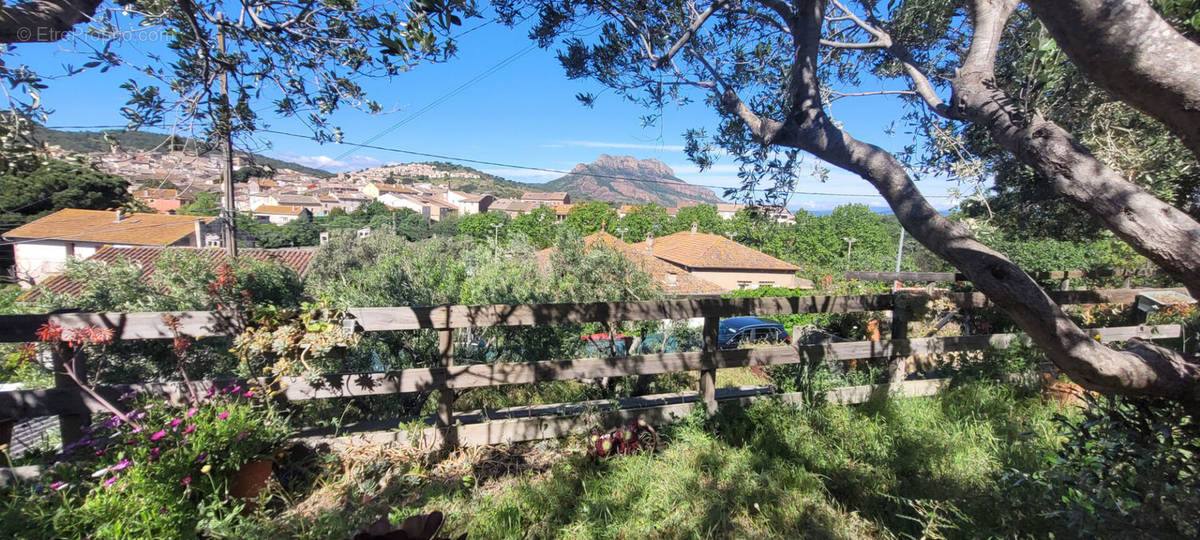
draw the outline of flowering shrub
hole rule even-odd
[[[248,462],[273,455],[291,433],[287,419],[258,398],[259,390],[233,385],[211,392],[200,405],[176,407],[159,400],[143,400],[127,412],[135,424],[107,415],[88,429],[84,438],[67,446],[37,486],[17,486],[0,493],[0,537],[172,538],[194,536],[202,516],[218,507],[227,515],[242,510],[240,502],[227,503],[232,477]],[[135,398],[127,394],[125,403]]]

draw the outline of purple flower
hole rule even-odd
[[[242,432],[237,435],[237,440],[240,441],[245,439],[248,435],[246,432]]]
[[[204,461],[207,458],[208,454],[207,452],[203,452],[195,461],[196,463],[200,463]]]
[[[108,487],[106,486],[110,486],[113,484],[117,481],[117,477],[116,476],[112,476],[103,482],[103,486]]]
[[[156,441],[166,436],[166,431],[164,430],[160,430],[152,435],[151,434],[150,440],[152,441]]]
[[[124,401],[132,399],[136,397],[138,392],[135,390],[131,390],[118,397],[118,401]]]
[[[189,434],[195,431],[197,427],[197,426],[193,424],[188,426],[181,432],[185,435]]]
[[[217,417],[222,420],[227,419],[230,413],[227,411],[223,412],[221,412]]]
[[[186,414],[185,416],[186,418],[190,418],[194,416],[194,415],[198,413],[198,408],[192,407],[194,408],[189,409]]]
[[[216,392],[216,388],[215,386],[211,386],[204,396],[206,398],[211,398]]]
[[[186,476],[188,477],[184,477],[181,481],[181,484],[186,486],[190,484],[191,480],[190,476]]]
[[[146,413],[144,412],[140,412],[135,415],[135,419],[141,419],[146,417]]]
[[[156,447],[150,451],[149,459],[152,461],[156,461],[159,457],[160,452],[160,448]]]
[[[180,418],[175,418],[169,423],[169,427],[173,429],[177,427],[183,420]]]
[[[111,471],[117,471],[122,470],[130,466],[133,463],[128,459],[122,459],[122,460],[108,469]]]

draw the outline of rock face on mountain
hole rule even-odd
[[[710,189],[691,185],[674,176],[673,170],[663,162],[653,159],[639,160],[633,157],[601,155],[595,162],[575,166],[570,174],[544,184],[544,190],[568,192],[573,201],[598,200],[621,203],[638,204],[651,202],[670,207],[682,202],[718,203],[722,200]]]

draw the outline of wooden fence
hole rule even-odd
[[[373,421],[335,431],[304,431],[306,437],[339,443],[394,441],[402,443],[478,445],[556,437],[578,427],[577,415],[597,411],[607,425],[640,415],[661,423],[703,404],[711,413],[721,401],[753,399],[771,392],[768,387],[716,388],[715,373],[721,368],[900,357],[1008,347],[1024,338],[1017,334],[993,334],[955,337],[907,339],[907,317],[895,295],[881,295],[669,300],[646,302],[567,304],[366,308],[349,309],[345,324],[365,332],[429,329],[439,332],[439,366],[387,372],[331,373],[314,380],[297,377],[284,378],[281,398],[294,401],[437,391],[438,405],[433,427],[412,432],[396,432],[405,419]],[[513,363],[454,365],[453,329],[523,325],[703,318],[703,351]],[[637,375],[652,375],[682,371],[700,371],[699,386],[695,392],[627,398],[622,400],[461,412],[453,411],[455,389]],[[895,311],[891,340],[717,350],[718,322],[725,316]],[[117,339],[170,339],[175,336],[162,320],[167,313],[66,313],[56,314],[0,316],[0,342],[33,342],[37,328],[50,321],[71,329],[91,325],[112,329]],[[39,416],[59,415],[65,442],[78,436],[77,428],[91,412],[104,411],[103,407],[65,377],[59,377],[56,388],[0,392],[0,420],[10,421]],[[854,403],[881,392],[928,396],[946,382],[925,380],[866,387],[835,389],[828,396],[833,402]],[[197,338],[232,334],[233,325],[218,312],[176,312],[181,334]],[[1052,291],[1050,295],[1062,304],[1133,303],[1139,290]],[[1151,339],[1182,337],[1179,325],[1135,326],[1095,329],[1103,341],[1121,341],[1136,337]],[[180,400],[187,393],[181,382],[106,386],[95,390],[111,399],[132,389]],[[981,293],[948,294],[948,298],[967,310],[988,305]],[[200,392],[228,381],[194,381]],[[799,399],[786,393],[781,399]]]

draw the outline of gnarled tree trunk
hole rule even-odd
[[[1147,0],[1027,0],[1026,2],[1074,64],[1087,78],[1127,103],[1164,123],[1196,156],[1200,158],[1200,45],[1182,35],[1157,13]]]
[[[33,0],[0,8],[0,43],[45,42],[61,41],[74,26],[91,18],[100,4],[101,0]]]
[[[963,118],[989,129],[995,141],[1052,183],[1054,191],[1098,219],[1130,246],[1184,285],[1195,296],[1200,296],[1200,223],[1187,214],[1140,188],[1100,161],[1068,132],[1036,112],[1026,113],[996,83],[994,69],[997,49],[1003,28],[1017,5],[1017,0],[975,0],[972,5],[973,34],[970,49],[952,85],[951,116]]]
[[[1171,351],[1138,342],[1124,351],[1114,350],[1098,342],[1073,323],[1035,281],[1002,254],[978,242],[965,227],[942,216],[922,196],[900,162],[893,155],[878,147],[857,140],[834,124],[823,109],[817,73],[817,56],[824,1],[803,2],[792,16],[790,27],[796,50],[790,84],[792,110],[783,123],[756,115],[731,89],[721,95],[722,108],[742,119],[761,142],[803,149],[832,164],[860,175],[880,191],[906,230],[923,245],[961,270],[989,299],[1008,314],[1056,364],[1074,380],[1089,389],[1109,393],[1158,396],[1187,401],[1200,401],[1200,367]],[[993,31],[998,34],[1002,25],[976,27],[977,36]],[[989,54],[986,48],[979,55],[994,57],[994,46]]]

